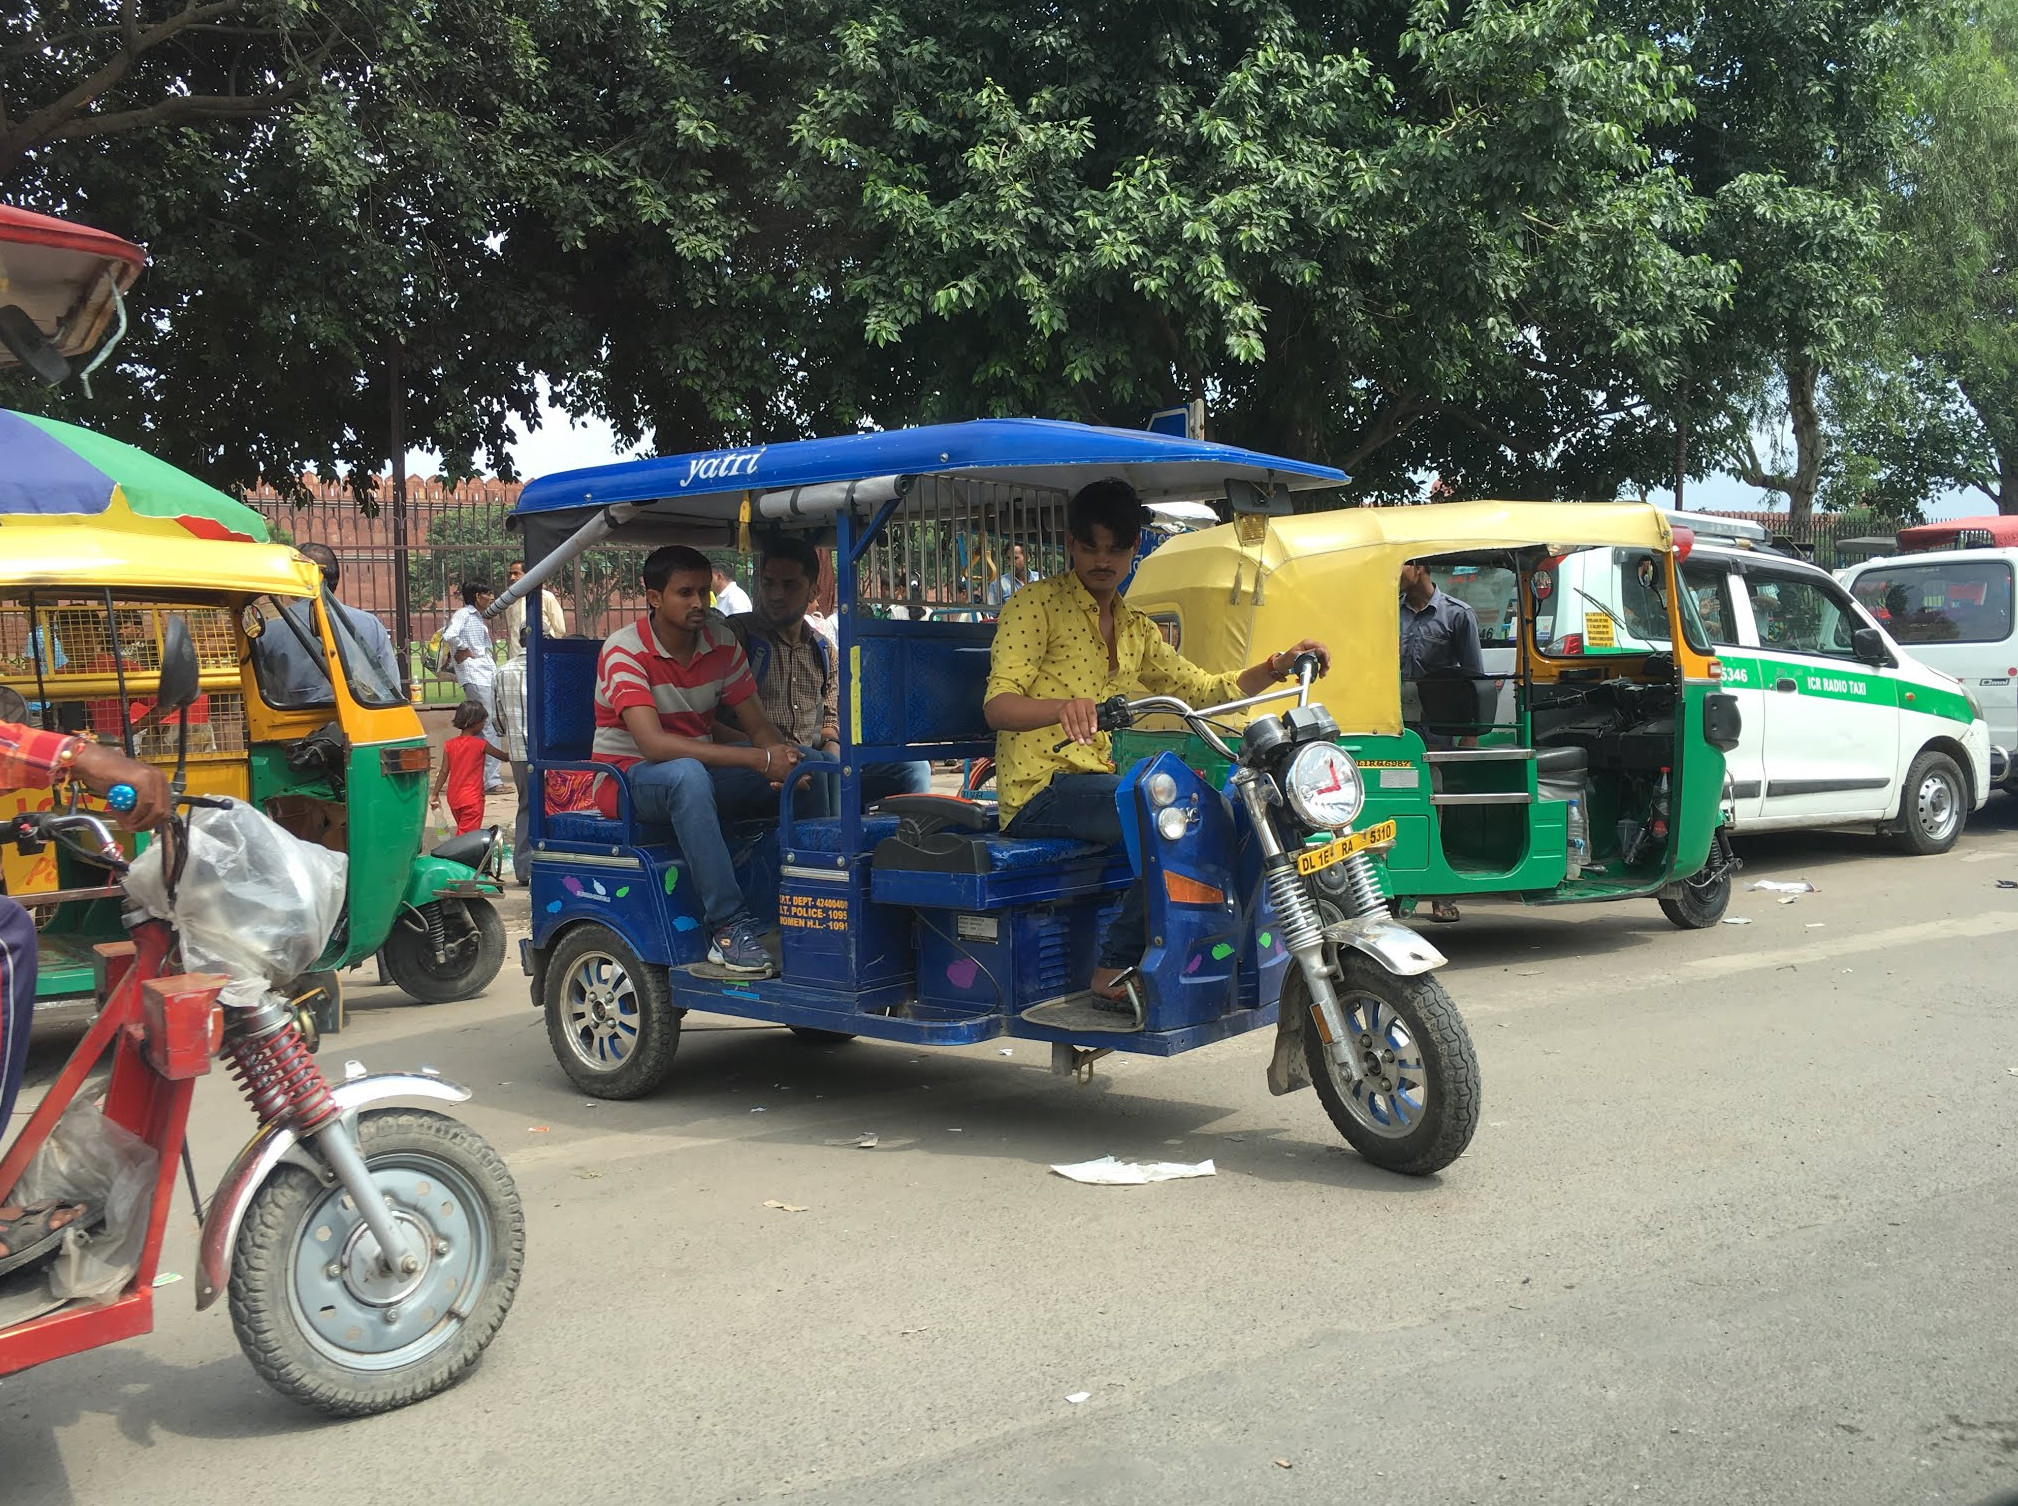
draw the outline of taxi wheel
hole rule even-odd
[[[630,1100],[656,1091],[670,1073],[679,1044],[682,1012],[674,1006],[666,968],[643,962],[620,935],[593,922],[567,931],[546,962],[542,1004],[553,1054],[577,1088],[595,1097]]]
[[[1915,758],[1903,786],[1895,843],[1901,851],[1911,855],[1935,855],[1948,852],[1959,836],[1970,804],[1968,782],[1954,758],[1934,750],[1924,750]]]

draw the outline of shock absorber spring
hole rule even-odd
[[[1352,854],[1345,862],[1349,893],[1354,915],[1360,917],[1387,914],[1387,901],[1381,890],[1377,872],[1371,858],[1366,852]]]
[[[1322,930],[1316,908],[1292,859],[1282,856],[1269,862],[1266,874],[1267,891],[1285,947],[1293,954],[1322,943]]]
[[[305,1134],[325,1123],[337,1113],[326,1080],[308,1050],[294,1021],[290,1017],[275,1029],[256,1035],[239,1035],[229,1039],[222,1050],[261,1124],[288,1122]]]
[[[447,961],[447,944],[441,904],[437,902],[422,906],[420,912],[428,934],[436,966],[445,966]]]

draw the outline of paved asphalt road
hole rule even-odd
[[[517,1307],[484,1363],[459,1389],[400,1415],[326,1424],[268,1393],[239,1354],[226,1315],[193,1313],[188,1282],[162,1290],[157,1334],[0,1381],[0,1504],[245,1503],[903,1502],[1980,1502],[2018,1489],[2018,1013],[2018,891],[2018,806],[2001,796],[1946,859],[1895,858],[1868,836],[1754,840],[1743,879],[1807,877],[1820,891],[1789,905],[1748,891],[1732,907],[1755,924],[1678,934],[1647,903],[1542,911],[1480,906],[1436,936],[1482,1057],[1486,1115],[1470,1152],[1438,1179],[1410,1182],[1371,1170],[1343,1148],[1312,1095],[1268,1096],[1263,1038],[1238,1040],[1167,1062],[1106,1062],[1089,1089],[1049,1076],[1044,1049],[1008,1042],[938,1055],[876,1044],[809,1048],[783,1032],[695,1017],[673,1087],[644,1103],[594,1104],[567,1090],[512,967],[482,1001],[424,1010],[367,989],[326,1064],[434,1065],[478,1090],[466,1116],[510,1158],[528,1210],[529,1256]],[[1046,1167],[1105,1154],[1218,1163],[1217,1177],[1128,1190],[1079,1187]],[[222,1079],[199,1094],[194,1151],[214,1177],[249,1126]],[[188,1273],[192,1227],[178,1204],[166,1268]],[[866,1129],[881,1137],[869,1152],[831,1144]]]

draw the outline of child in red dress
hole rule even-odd
[[[452,717],[457,734],[446,741],[432,797],[434,808],[441,809],[446,787],[448,812],[455,818],[457,836],[473,830],[482,824],[484,809],[483,771],[485,757],[507,758],[505,751],[489,743],[483,734],[488,715],[481,703],[465,700]]]

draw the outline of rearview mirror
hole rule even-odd
[[[71,374],[71,365],[42,332],[30,315],[17,304],[0,305],[0,345],[36,379],[47,385],[58,385]]]
[[[27,700],[11,686],[0,685],[0,721],[27,724],[29,717],[29,710]]]
[[[1852,646],[1855,656],[1861,661],[1874,666],[1889,666],[1892,662],[1892,656],[1886,646],[1879,630],[1870,626],[1854,629],[1852,636]]]
[[[200,695],[200,674],[198,660],[185,618],[172,615],[165,624],[156,704],[172,712],[180,712],[192,705]]]

